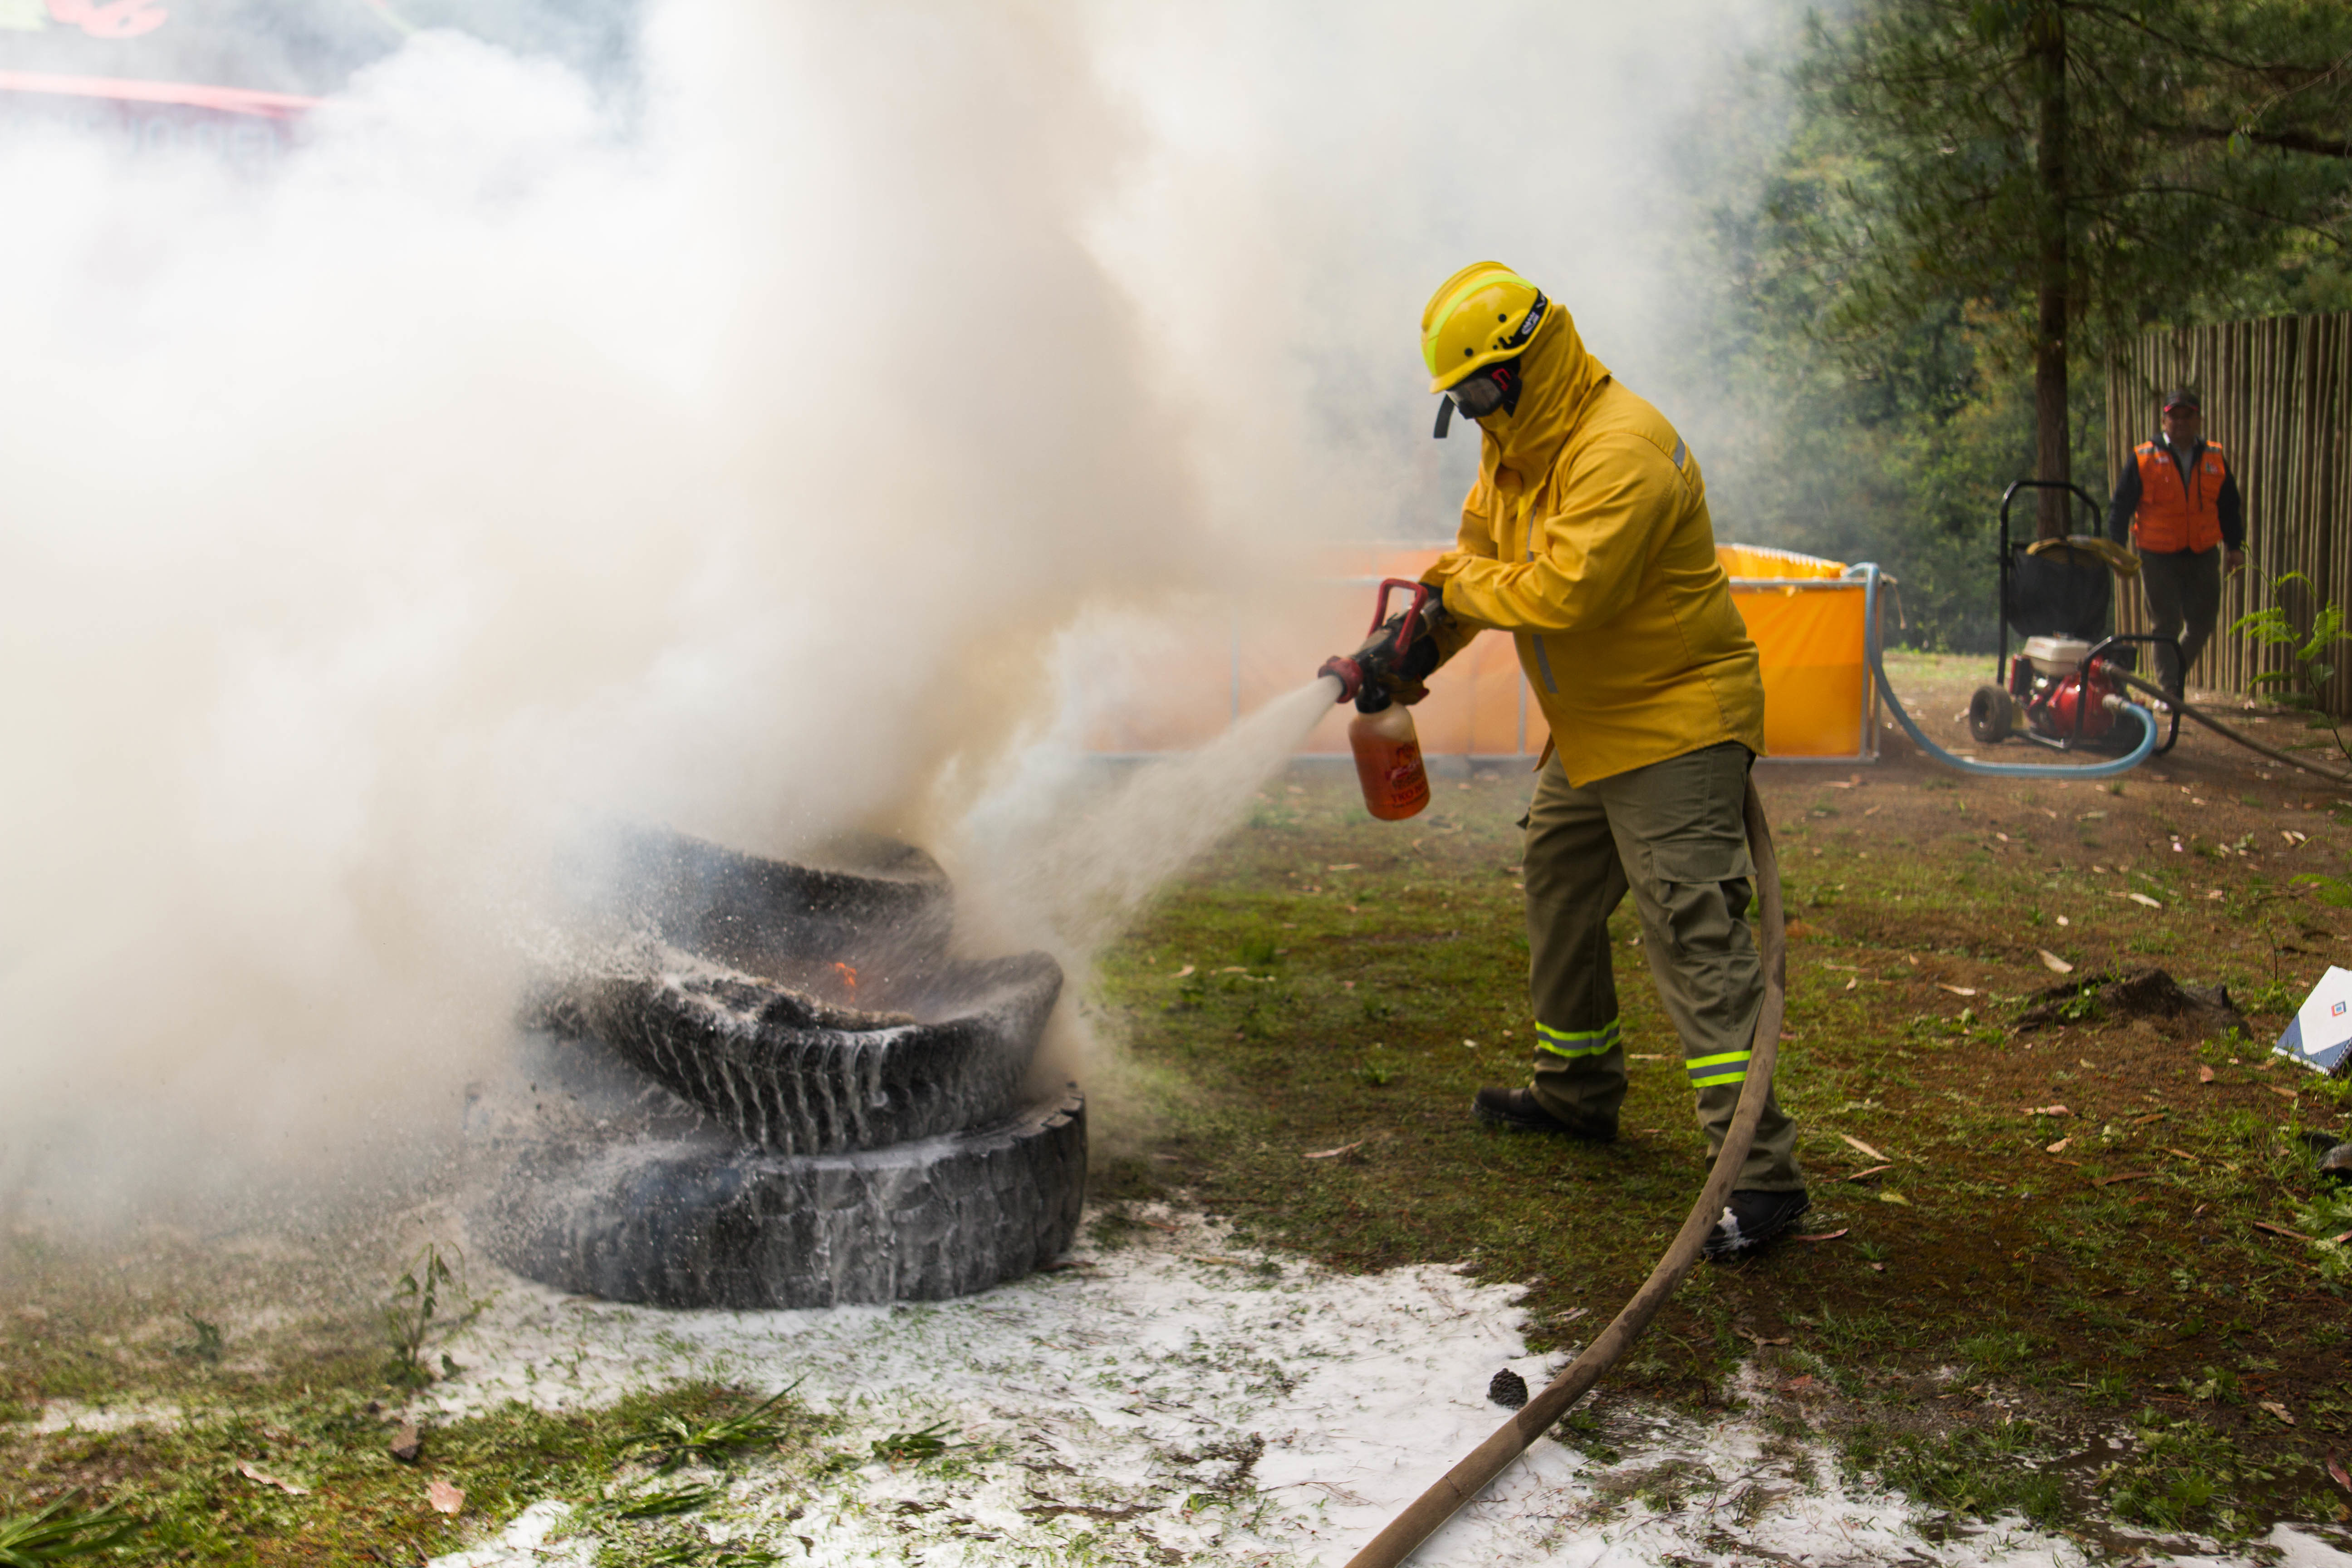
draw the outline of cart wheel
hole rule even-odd
[[[2007,739],[2014,729],[2014,706],[2010,693],[1999,685],[1986,684],[1978,688],[1972,696],[1968,713],[1969,731],[1975,742],[1985,744],[1998,743]]]

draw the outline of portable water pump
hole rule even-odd
[[[2007,685],[1982,685],[1972,696],[1968,715],[1971,736],[1981,743],[1997,743],[2021,727],[2025,737],[2063,748],[2099,744],[2113,738],[2119,714],[2130,700],[2119,677],[2131,664],[2109,638],[2095,646],[2086,641],[2055,635],[2027,637],[2022,652],[2011,661]],[[2137,741],[2137,727],[2122,739]]]
[[[1334,656],[1318,668],[1318,676],[1334,678],[1340,687],[1338,701],[1354,700],[1359,711],[1349,726],[1349,737],[1369,813],[1382,821],[1409,818],[1427,806],[1431,792],[1409,708],[1396,701],[1388,684],[1392,676],[1416,680],[1407,657],[1435,646],[1423,640],[1433,599],[1442,615],[1442,600],[1429,584],[1404,579],[1386,579],[1381,583],[1369,637],[1353,656]],[[1391,591],[1402,588],[1410,596],[1405,611],[1392,621],[1387,613]],[[1422,668],[1434,668],[1433,658]]]

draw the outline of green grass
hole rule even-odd
[[[352,1386],[280,1402],[225,1401],[173,1425],[11,1443],[0,1450],[12,1489],[26,1494],[99,1476],[111,1477],[112,1505],[135,1529],[123,1544],[94,1553],[91,1562],[357,1564],[416,1561],[464,1546],[487,1521],[510,1518],[530,1503],[551,1499],[582,1505],[625,1554],[665,1533],[661,1521],[713,1501],[717,1494],[653,1480],[646,1434],[731,1432],[726,1450],[756,1442],[777,1463],[815,1462],[815,1443],[832,1426],[799,1406],[715,1384],[690,1384],[630,1395],[599,1411],[552,1414],[513,1404],[429,1431],[418,1463],[404,1465],[390,1457],[391,1418]],[[425,1486],[440,1477],[466,1492],[465,1512],[449,1518],[426,1506]],[[245,1477],[239,1463],[308,1489],[298,1497]]]
[[[2084,973],[2163,964],[2185,983],[2226,983],[2259,1028],[2274,1029],[2326,960],[2280,952],[2280,932],[2336,928],[2307,897],[2283,924],[2232,917],[2202,889],[2255,897],[2255,861],[2175,866],[2149,808],[2176,809],[2157,791],[2000,790],[1924,776],[1833,792],[1794,771],[1762,775],[1780,841],[1794,941],[1779,1096],[1799,1121],[1816,1205],[1806,1229],[1846,1236],[1697,1275],[1612,1380],[1697,1411],[1718,1408],[1748,1331],[1793,1338],[1792,1353],[1853,1403],[1853,1421],[1925,1408],[1937,1426],[1887,1448],[1889,1483],[1967,1513],[2157,1506],[2034,1479],[2117,1407],[2190,1415],[2309,1491],[2327,1444],[2352,1447],[2335,1389],[2352,1309],[2323,1251],[2258,1228],[2318,1212],[2303,1127],[2344,1127],[2343,1094],[2305,1076],[2289,1105],[2262,1046],[2175,1041],[2090,999],[2053,1029],[2013,1035],[2008,1021],[2053,981],[2036,949],[2054,946]],[[1186,1194],[1258,1237],[1352,1268],[1466,1260],[1485,1278],[1528,1281],[1539,1326],[1580,1305],[1605,1318],[1655,1259],[1704,1173],[1705,1149],[1627,912],[1611,930],[1628,1051],[1664,1058],[1633,1061],[1619,1143],[1601,1148],[1481,1129],[1466,1114],[1477,1084],[1525,1082],[1530,1045],[1516,827],[1526,780],[1441,786],[1431,815],[1400,826],[1364,820],[1346,778],[1301,771],[1271,812],[1168,894],[1104,964],[1105,996],[1150,1102],[1097,1189],[1115,1198]],[[1987,1436],[1978,1402],[1938,1401],[1923,1382],[1939,1365],[2009,1389],[2035,1413],[2026,1432]],[[2200,1529],[2248,1528],[2283,1504],[2275,1489],[2253,1508],[2190,1510]],[[2104,847],[2084,847],[2044,813],[2099,809]],[[1893,1169],[1847,1182],[1869,1164],[1845,1136],[1886,1152]],[[1360,1142],[1346,1160],[1303,1160],[1304,1153]],[[2265,1398],[2290,1407],[2295,1428],[2261,1414]],[[2061,1103],[2071,1115],[2029,1118],[2023,1109]]]

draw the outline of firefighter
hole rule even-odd
[[[1479,1089],[1472,1109],[1481,1121],[1597,1142],[1615,1137],[1627,1074],[1607,921],[1631,891],[1652,976],[1676,1032],[1711,1154],[1721,1147],[1743,1084],[1765,990],[1758,947],[1745,917],[1754,890],[1742,812],[1749,768],[1763,746],[1760,665],[1718,563],[1699,463],[1670,423],[1589,354],[1568,311],[1499,262],[1479,262],[1449,278],[1427,304],[1421,331],[1432,389],[1481,427],[1480,470],[1465,503],[1457,543],[1423,574],[1444,595],[1433,639],[1441,659],[1488,628],[1512,637],[1551,734],[1524,827],[1529,980],[1537,1047],[1528,1087]],[[1706,1251],[1718,1260],[1748,1253],[1786,1229],[1809,1206],[1791,1120],[1769,1098],[1755,1141]]]
[[[2121,544],[2128,535],[2141,560],[2140,576],[2154,632],[2179,640],[2179,663],[2159,645],[2159,681],[2176,703],[2182,699],[2188,671],[2194,667],[2219,618],[2221,574],[2243,566],[2244,520],[2239,486],[2221,446],[2203,440],[2200,400],[2193,391],[2180,388],[2164,397],[2158,437],[2138,446],[2112,498],[2106,524],[2110,538]]]

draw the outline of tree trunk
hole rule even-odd
[[[2052,0],[2039,8],[2028,28],[2028,65],[2039,97],[2037,314],[2035,354],[2036,479],[2062,484],[2071,479],[2068,377],[2070,126],[2067,90],[2063,4]],[[2072,498],[2063,490],[2040,490],[2036,534],[2045,540],[2068,533]]]

